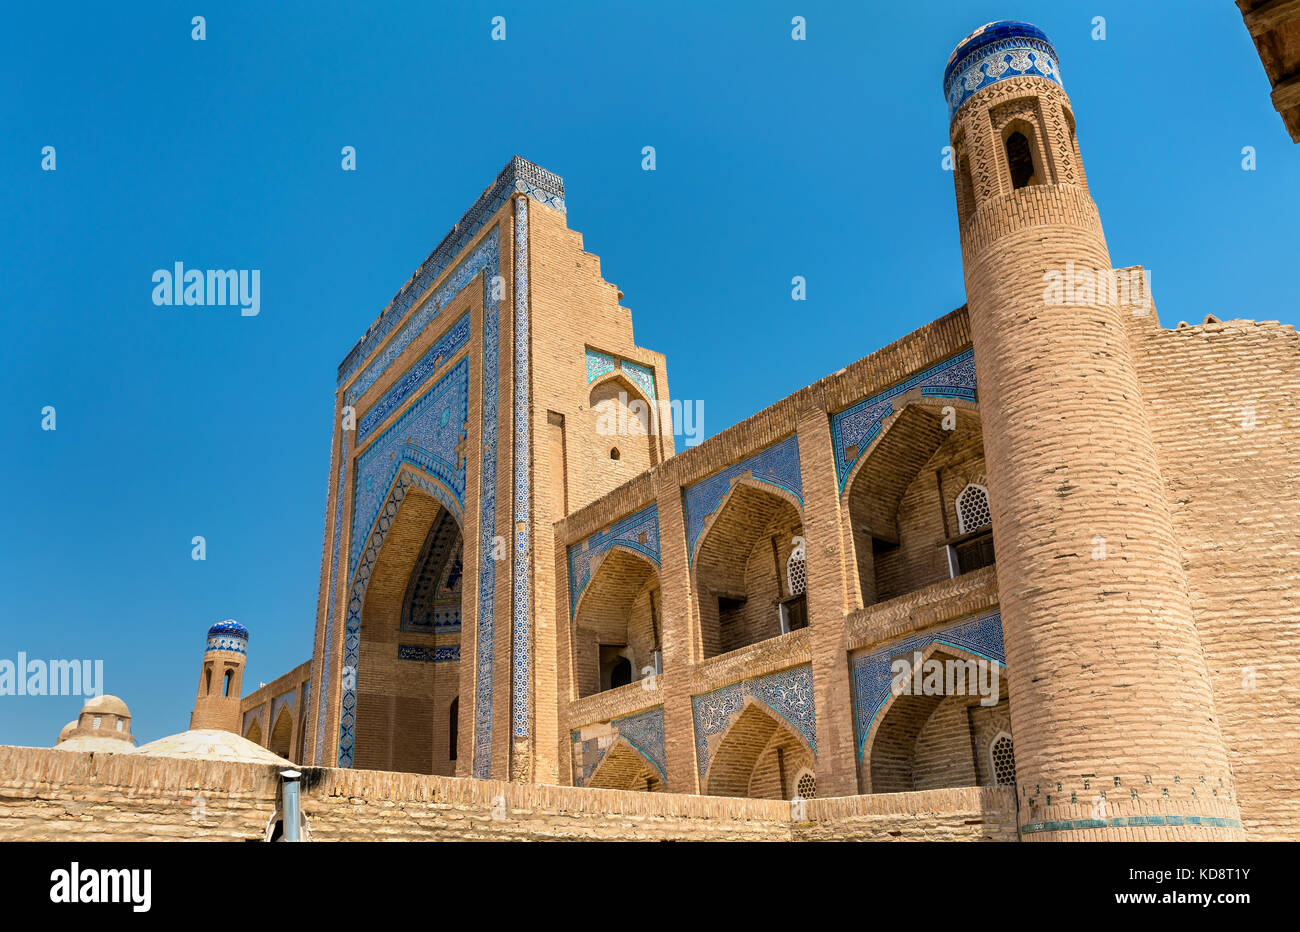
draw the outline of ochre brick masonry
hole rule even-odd
[[[806,838],[822,840],[1015,840],[1015,797],[1005,788],[964,788],[884,797],[812,800],[798,812],[789,802],[652,794],[354,770],[308,769],[302,780],[302,805],[313,840],[399,841],[478,840],[685,840],[786,841]],[[11,840],[241,840],[262,838],[277,808],[279,782],[275,766],[0,747],[0,837]]]
[[[679,417],[694,401],[670,396],[665,356],[635,344],[631,313],[566,217],[563,179],[516,157],[452,230],[340,367],[313,660],[239,702],[244,655],[216,644],[206,655],[193,722],[237,732],[306,767],[303,796],[313,838],[980,838],[1033,840],[1300,839],[1300,338],[1291,327],[1196,314],[1200,324],[1161,328],[1140,266],[1119,270],[1127,289],[1111,295],[1112,261],[1054,50],[1035,26],[997,22],[960,43],[944,76],[967,304],[680,453],[646,413],[657,402]],[[278,791],[271,767],[0,748],[5,797],[0,837],[250,837],[264,832]],[[894,689],[893,664],[921,656],[952,673],[916,694]],[[452,371],[463,377],[465,423],[419,418]],[[190,818],[194,795],[206,797],[208,820]]]

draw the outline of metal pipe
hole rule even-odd
[[[287,842],[297,842],[301,840],[299,835],[300,815],[300,786],[298,781],[301,773],[295,770],[287,770],[279,772],[283,782],[283,839]]]

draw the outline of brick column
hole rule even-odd
[[[858,791],[854,755],[855,746],[848,669],[844,638],[844,619],[849,606],[849,568],[843,543],[845,514],[840,505],[829,419],[823,407],[813,407],[799,413],[797,424],[804,506],[803,529],[806,552],[808,618],[810,625],[818,752],[817,790],[820,797],[856,795]]]
[[[659,688],[663,691],[665,718],[665,742],[667,790],[671,792],[692,793],[698,792],[694,743],[695,738],[690,694],[691,670],[696,655],[690,577],[686,548],[685,516],[681,492],[674,470],[662,469],[658,471],[656,495],[659,525],[663,674],[659,679]]]

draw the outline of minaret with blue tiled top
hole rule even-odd
[[[190,724],[190,729],[217,729],[239,734],[242,678],[247,657],[249,630],[236,621],[226,620],[213,625],[208,629],[198,690]]]
[[[1007,667],[1022,837],[1036,839],[1241,838],[1233,781],[1214,703],[1127,330],[1126,316],[1151,311],[1097,283],[1112,281],[1108,244],[1083,170],[1073,107],[1064,90],[1057,52],[1043,30],[1022,22],[996,22],[977,30],[958,43],[944,71],[968,309],[978,379]]]

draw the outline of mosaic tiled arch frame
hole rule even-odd
[[[811,664],[804,664],[753,679],[740,681],[691,697],[696,744],[697,770],[702,791],[707,788],[707,777],[713,760],[709,750],[709,737],[718,734],[724,735],[734,724],[748,702],[753,701],[790,726],[807,746],[814,760],[817,756],[816,714]]]
[[[914,392],[922,399],[957,400],[977,404],[978,398],[973,347],[960,352],[909,377],[832,415],[831,420],[832,444],[840,495],[844,494],[857,466],[881,434],[883,422],[895,412],[894,403],[904,396]]]
[[[792,434],[783,440],[771,445],[720,471],[687,487],[684,494],[688,562],[692,566],[707,531],[730,499],[736,485],[743,484],[777,495],[793,504],[802,516],[803,510],[802,481],[797,434]]]
[[[616,737],[593,761],[574,774],[574,785],[584,787],[621,738],[647,761],[658,773],[662,781],[666,782],[666,745],[664,707],[660,705],[652,708],[614,719],[609,723]],[[576,744],[580,742],[581,729],[573,729],[570,739]]]
[[[622,550],[649,562],[657,575],[661,569],[657,505],[653,503],[619,520],[603,531],[598,531],[579,543],[568,548],[569,592],[570,618],[575,618],[583,596],[599,569],[598,564],[593,572],[592,563],[600,563],[613,550]],[[647,538],[644,544],[639,541],[643,532]]]
[[[881,646],[853,652],[850,656],[850,675],[857,749],[855,758],[860,764],[882,712],[892,700],[892,659],[918,651],[924,653],[932,647],[951,648],[995,663],[1005,671],[1006,661],[1002,634],[1000,610],[994,610],[944,626],[910,635]]]
[[[621,378],[633,387],[645,401],[653,403],[656,399],[654,371],[651,367],[611,354],[605,353],[587,348],[586,353],[586,379],[589,391],[605,382]]]
[[[442,507],[446,508],[463,528],[464,518],[462,509],[453,492],[440,481],[413,464],[404,462],[400,467],[375,524],[363,547],[363,552],[351,586],[344,635],[343,658],[344,684],[340,705],[338,767],[352,767],[354,757],[356,714],[356,678],[359,655],[361,616],[370,577],[386,537],[410,490],[416,488],[434,497]]]

